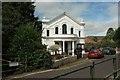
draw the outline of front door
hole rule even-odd
[[[68,53],[68,44],[69,43],[65,42],[65,52]]]

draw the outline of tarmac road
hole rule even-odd
[[[110,60],[106,62],[98,64],[97,63],[111,58],[114,56],[112,55],[105,55],[105,57],[100,59],[92,59],[87,62],[88,63],[83,64],[79,64],[72,66],[74,67],[70,67],[59,69],[52,69],[48,71],[42,72],[42,73],[40,72],[35,74],[31,74],[26,76],[20,77],[20,78],[19,80],[22,80],[20,79],[25,80],[27,79],[30,80],[34,80],[38,79],[36,80],[43,79],[54,79],[55,77],[55,80],[57,79],[66,78],[70,78],[68,79],[73,78],[90,78],[90,67],[80,70],[80,68],[82,68],[86,66],[88,66],[92,63],[89,62],[94,61],[96,62],[94,63],[98,65],[95,65],[95,78],[103,78],[107,75],[110,74],[113,70],[113,60]],[[17,80],[19,79],[17,78],[13,80]],[[62,75],[64,76],[61,76]]]

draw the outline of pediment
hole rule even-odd
[[[76,26],[80,26],[80,22],[79,22],[73,18],[68,15],[68,14],[64,12],[64,13],[56,17],[52,20],[46,23],[46,24],[50,27],[58,23],[62,22],[63,23],[68,22],[66,23],[70,23]]]

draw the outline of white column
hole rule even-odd
[[[74,41],[72,41],[72,56],[74,56]]]
[[[63,52],[65,52],[65,41],[63,41]]]

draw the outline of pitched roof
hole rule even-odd
[[[80,25],[80,22],[76,20],[65,12],[61,14],[48,22],[46,23],[49,24],[61,18],[62,17],[66,16],[73,20],[75,22]]]
[[[85,37],[85,43],[89,43],[96,44],[96,42],[94,40],[93,41],[91,37]]]
[[[85,37],[85,43],[89,43],[96,44],[98,42],[101,42],[105,36],[89,36]],[[98,39],[96,43],[92,38],[95,37]]]

